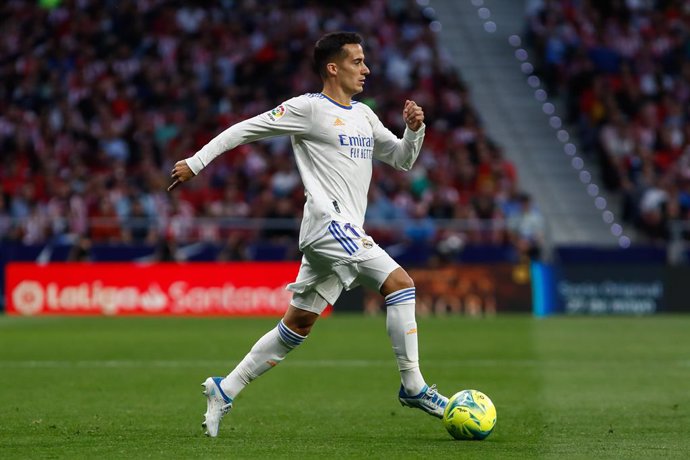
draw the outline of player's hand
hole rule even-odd
[[[187,181],[193,177],[194,177],[194,173],[189,167],[185,160],[180,160],[175,164],[171,174],[171,177],[173,180],[172,184],[166,190],[171,191],[175,188],[182,183]]]
[[[403,111],[403,118],[408,128],[413,131],[416,131],[420,129],[424,121],[424,114],[423,109],[414,102],[415,101],[406,100],[405,105]]]

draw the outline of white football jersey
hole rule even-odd
[[[372,171],[372,159],[381,160],[400,170],[410,170],[418,155],[424,138],[424,125],[416,132],[406,129],[401,140],[383,125],[371,109],[364,104],[353,101],[347,106],[338,103],[321,93],[312,93],[299,96],[286,101],[272,110],[235,124],[218,135],[193,156],[186,160],[192,171],[197,174],[220,154],[237,146],[258,140],[281,135],[290,135],[297,165],[305,188],[306,200],[300,234],[300,249],[309,244],[326,232],[328,225],[332,220],[363,226]]]

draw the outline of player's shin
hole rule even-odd
[[[303,342],[306,337],[298,334],[288,328],[281,320],[276,327],[260,338],[245,357],[221,383],[222,390],[231,398],[235,398],[247,384],[281,362],[287,354]]]
[[[419,368],[417,325],[415,319],[415,288],[411,287],[394,292],[385,297],[387,317],[386,321],[387,329],[397,361],[401,376],[402,384],[407,394],[416,395],[424,388],[425,382]]]

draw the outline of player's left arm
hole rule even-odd
[[[406,124],[406,128],[402,138],[398,138],[382,124],[376,115],[371,110],[370,117],[374,134],[374,157],[400,170],[409,171],[417,159],[422,146],[425,132],[424,115],[423,109],[413,101],[406,100],[402,115]]]

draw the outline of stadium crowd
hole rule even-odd
[[[671,237],[670,221],[690,221],[690,2],[682,0],[621,0],[606,2],[587,0],[535,0],[528,7],[528,35],[539,59],[538,70],[550,93],[562,96],[566,104],[568,121],[577,126],[582,147],[600,161],[606,185],[623,196],[622,218],[635,226],[652,241],[663,241]]]
[[[242,248],[251,241],[289,242],[293,247],[304,198],[288,137],[244,146],[218,158],[204,173],[172,194],[165,192],[173,162],[190,155],[230,124],[270,109],[288,97],[321,89],[318,78],[311,70],[309,49],[324,31],[355,29],[366,38],[367,62],[372,71],[362,101],[372,106],[386,125],[400,135],[404,127],[401,114],[403,100],[412,98],[425,109],[427,126],[424,150],[411,174],[375,168],[368,214],[369,230],[383,246],[402,241],[427,243],[452,251],[465,243],[516,244],[523,254],[533,254],[540,237],[540,219],[518,187],[515,167],[504,157],[501,147],[487,137],[465,84],[437,44],[429,20],[415,2],[357,1],[331,6],[331,2],[285,1],[278,8],[270,2],[247,1],[79,0],[52,2],[49,8],[36,1],[10,0],[0,6],[0,141],[4,168],[0,168],[0,240],[34,244],[57,239],[79,240],[86,253],[90,243],[130,242],[137,244],[204,241],[225,245],[220,257],[235,259],[248,257]],[[258,219],[275,225],[245,225]],[[440,222],[463,222],[451,229]]]

